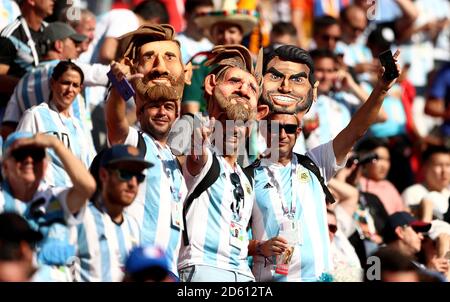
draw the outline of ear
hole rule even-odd
[[[99,178],[101,182],[105,182],[107,180],[108,176],[108,172],[105,168],[101,167],[99,169]]]
[[[216,77],[214,74],[211,74],[207,76],[204,81],[204,87],[205,91],[208,95],[212,95],[213,94],[213,90],[214,88],[217,84]]]
[[[403,233],[403,228],[399,226],[397,226],[394,231],[397,236],[399,239],[403,239],[404,238]]]
[[[313,102],[316,102],[317,100],[318,93],[317,90],[318,92],[319,81],[317,81],[314,83],[313,90]]]
[[[302,130],[302,127],[300,126],[299,125],[296,131],[296,137],[297,137],[301,134]]]
[[[62,53],[64,46],[63,41],[59,40],[56,40],[54,43],[54,48],[58,53]]]
[[[264,104],[259,104],[257,107],[257,111],[256,120],[259,121],[263,119],[269,114],[270,110],[269,106]]]
[[[186,85],[191,85],[191,81],[193,73],[193,70],[192,63],[190,62],[184,66],[184,81]]]

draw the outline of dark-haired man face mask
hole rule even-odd
[[[268,64],[263,79],[263,90],[260,100],[263,104],[267,104],[271,111],[290,113],[298,113],[302,116],[310,107],[313,101],[313,88],[309,81],[309,75],[310,71],[309,67],[305,64],[282,60],[278,57],[274,57]]]

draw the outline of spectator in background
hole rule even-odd
[[[42,240],[42,234],[32,229],[24,218],[15,213],[0,213],[0,282],[18,282],[39,281],[38,276],[38,270],[33,262],[35,255],[35,244]]]
[[[378,155],[370,153],[360,157],[353,154],[348,160],[346,166],[337,173],[336,180],[340,181],[344,181],[358,190],[357,203],[347,202],[345,203],[339,202],[335,208],[335,210],[338,220],[339,229],[347,236],[354,247],[362,266],[364,266],[368,257],[383,243],[383,235],[388,216],[383,204],[376,195],[361,190],[359,183],[361,176],[363,167],[371,162]],[[334,185],[334,179],[327,184],[336,191],[341,190],[344,188],[341,184]]]
[[[0,37],[0,81],[3,85],[0,85],[0,118],[2,118],[6,103],[20,78],[28,71],[39,64],[40,60],[39,53],[36,46],[42,37],[44,28],[48,25],[43,19],[53,13],[54,0],[33,1],[31,0],[22,0],[19,5],[21,10],[21,16],[2,30]]]
[[[413,263],[413,258],[410,256],[403,253],[394,247],[382,247],[372,256],[378,257],[379,261],[381,265],[381,271],[380,280],[372,279],[367,277],[371,277],[368,270],[371,267],[366,267],[366,281],[398,282],[417,282],[421,281],[419,271],[417,267]]]
[[[338,19],[328,15],[324,15],[324,16],[316,18],[314,21],[313,32],[313,40],[310,46],[310,50],[317,49],[326,49],[337,54],[340,52],[336,49],[337,42],[341,40],[341,30],[340,25]]]
[[[424,274],[430,276],[434,276],[438,278],[442,281],[446,281],[445,274],[447,274],[449,267],[447,259],[443,258],[437,260],[443,264],[439,266],[439,274],[434,263],[429,264],[425,266],[426,263],[419,263],[416,258],[416,254],[420,252],[422,247],[422,242],[424,238],[423,234],[429,231],[432,225],[428,223],[417,220],[407,212],[396,212],[389,216],[389,222],[387,227],[385,230],[384,238],[387,246],[395,249],[399,252],[409,257],[413,257],[412,263],[416,266],[419,271]]]
[[[164,5],[159,0],[146,0],[137,5],[132,11],[127,9],[114,9],[98,17],[94,41],[91,53],[87,53],[83,59],[91,63],[98,63],[109,64],[118,57],[120,57],[122,51],[119,47],[118,37],[135,30],[141,25],[150,24],[158,24],[169,23],[168,14]]]
[[[198,53],[205,51],[209,51],[213,48],[213,44],[204,36],[208,28],[199,27],[195,21],[196,17],[201,14],[205,14],[211,12],[213,9],[213,4],[212,0],[194,0],[192,1],[187,1],[185,8],[185,18],[187,22],[186,28],[184,32],[176,36],[181,45],[182,59],[184,64],[187,64],[192,57]]]
[[[360,282],[363,280],[361,264],[354,248],[348,240],[344,233],[339,230],[335,213],[331,210],[327,209],[327,214],[328,230],[331,244],[330,248],[331,252],[331,257],[333,265],[332,275],[333,277],[333,281],[340,282]]]
[[[439,219],[443,219],[443,215],[448,211],[450,194],[449,188],[450,182],[450,149],[443,147],[432,146],[423,152],[422,159],[422,174],[424,178],[422,182],[409,187],[402,193],[402,197],[405,202],[410,208],[416,217],[423,221],[430,222],[435,218]]]
[[[204,28],[208,30],[208,36],[214,45],[224,45],[241,44],[244,37],[250,33],[257,23],[256,11],[237,11],[237,4],[235,0],[219,1],[220,5],[215,7],[213,11],[209,13],[198,15],[195,21],[200,28]],[[213,66],[205,66],[206,61],[212,56],[211,52],[206,53],[200,53],[194,56],[191,60],[193,67],[193,72],[191,84],[186,86],[183,93],[182,108],[182,113],[188,113],[206,112],[206,101],[204,97],[203,82],[207,75],[213,68]]]
[[[79,9],[79,19],[77,18],[74,19],[70,14],[70,9],[75,7],[69,7],[62,11],[59,17],[60,21],[68,24],[79,34],[86,36],[87,38],[85,41],[81,42],[81,54],[87,51],[89,47],[91,47],[94,38],[96,26],[96,17],[92,12],[87,9],[83,9],[77,8],[75,9]],[[82,58],[79,59],[82,61]]]
[[[450,146],[450,63],[447,63],[437,72],[430,84],[429,90],[425,106],[425,113],[429,115],[434,117],[438,117],[443,119],[443,123],[435,131],[438,136],[442,139],[445,146],[449,148]]]
[[[3,145],[3,153],[2,172],[4,179],[1,186],[2,192],[0,196],[0,212],[16,212],[25,218],[33,229],[41,232],[44,238],[37,247],[37,262],[43,269],[42,275],[43,281],[72,281],[73,276],[71,271],[76,250],[75,244],[70,235],[76,224],[80,223],[88,199],[95,191],[95,181],[81,162],[55,136],[42,134],[33,135],[28,132],[15,132],[6,139]],[[63,165],[73,185],[68,187],[51,187],[42,181],[47,171],[48,166],[47,151],[53,153]]]
[[[35,134],[40,133],[44,133],[55,136],[59,140],[88,168],[94,156],[94,150],[91,141],[87,138],[82,121],[75,116],[72,109],[72,104],[82,88],[84,77],[82,70],[75,64],[69,61],[61,61],[54,68],[50,82],[51,93],[49,102],[44,102],[25,111],[17,127],[17,131],[26,131]],[[55,153],[50,152],[51,162],[50,167],[44,177],[45,181],[52,186],[71,186],[70,176],[65,169],[64,164],[60,161]]]
[[[360,40],[364,31],[366,30],[368,22],[367,20],[366,13],[359,7],[351,4],[341,11],[340,18],[340,25],[342,32],[342,40],[335,46],[341,49],[344,55],[343,60],[346,65],[352,69],[358,75],[357,79],[360,81],[371,81],[375,76],[378,66],[373,62],[373,58],[371,53],[367,46]]]
[[[270,42],[272,47],[276,48],[282,45],[296,45],[297,41],[297,31],[293,24],[288,22],[279,22],[275,24],[274,24],[271,31],[270,38]]]
[[[150,246],[139,246],[131,250],[125,264],[125,276],[123,280],[125,282],[172,282],[176,281],[171,276],[169,266],[169,262],[165,253],[161,248],[154,246]]]
[[[358,143],[355,148],[356,153],[361,157],[372,153],[376,154],[376,159],[367,164],[362,167],[362,173],[363,175],[360,180],[360,187],[363,192],[369,192],[376,195],[382,202],[388,214],[392,214],[405,209],[404,203],[399,193],[390,181],[386,180],[391,165],[389,149],[383,140],[375,138],[367,138]]]
[[[116,145],[104,150],[99,156],[98,161],[99,167],[90,170],[97,182],[97,193],[92,199],[86,209],[82,224],[77,229],[77,240],[78,244],[77,255],[76,277],[77,281],[98,282],[120,282],[123,277],[123,269],[129,251],[134,247],[140,244],[141,236],[141,229],[136,219],[125,212],[125,209],[133,203],[139,191],[139,186],[145,179],[144,171],[153,165],[144,159],[144,154],[136,148],[129,145]],[[98,241],[103,236],[107,237],[107,242]]]
[[[328,50],[316,49],[310,53],[314,63],[314,74],[316,79],[319,83],[317,100],[311,110],[305,114],[304,118],[307,122],[318,118],[318,128],[314,129],[307,129],[307,124],[305,124],[305,135],[307,148],[310,149],[334,139],[339,132],[347,126],[350,121],[351,117],[350,111],[346,106],[335,99],[332,93],[333,88],[337,78],[337,60],[333,52]]]
[[[15,130],[25,110],[41,103],[50,101],[50,94],[51,90],[50,81],[54,68],[61,60],[76,59],[76,54],[79,53],[76,48],[77,43],[63,43],[67,39],[72,39],[82,41],[86,38],[75,32],[69,25],[59,22],[53,22],[46,29],[46,43],[43,49],[44,53],[40,65],[25,75],[18,83],[13,94],[10,99],[3,120],[1,131],[3,137],[6,138],[11,132]],[[109,66],[97,64],[88,64],[78,63],[78,59],[76,63],[82,70],[85,77],[84,84],[87,86],[103,87],[107,85],[108,81],[106,74],[109,70]],[[88,105],[79,93],[72,104],[72,114],[79,120],[85,131],[85,136],[91,141],[91,132],[92,124],[88,109]],[[96,127],[99,127],[100,121],[96,119]]]

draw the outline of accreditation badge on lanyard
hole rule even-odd
[[[283,188],[279,180],[282,177],[277,177],[278,171],[274,170],[273,172],[269,167],[268,171],[273,183],[274,183],[277,191],[283,214],[282,221],[279,226],[280,230],[278,235],[286,239],[290,245],[302,244],[302,235],[301,226],[299,218],[296,218],[296,211],[297,189],[299,184],[297,182],[297,164],[295,156],[291,163],[291,167],[290,180],[289,184],[291,187],[292,196],[291,194],[291,204],[289,209],[287,203],[284,197],[285,188]]]
[[[230,245],[239,249],[240,251],[243,247],[244,243],[244,229],[242,225],[237,222],[233,220],[232,220],[230,224]]]
[[[182,203],[180,202],[172,201],[171,204],[171,219],[172,225],[173,227],[182,231],[184,230],[183,218],[182,209]]]

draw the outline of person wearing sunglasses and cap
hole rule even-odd
[[[435,277],[440,281],[446,282],[447,280],[444,274],[447,274],[449,269],[449,264],[447,259],[443,258],[438,258],[436,263],[428,263],[426,266],[418,261],[416,254],[420,252],[422,248],[424,237],[429,232],[432,227],[431,223],[426,222],[415,219],[410,213],[403,211],[398,211],[389,216],[387,227],[385,228],[383,236],[384,240],[388,247],[393,248],[403,254],[414,259],[412,262],[420,272],[426,275]]]
[[[264,56],[262,93],[260,103],[269,105],[271,112],[266,119],[271,133],[266,135],[269,148],[262,159],[254,164],[256,201],[252,212],[252,225],[253,239],[250,243],[249,254],[254,256],[253,272],[257,281],[313,281],[326,280],[331,269],[330,246],[328,233],[325,201],[332,202],[331,194],[324,184],[345,164],[347,154],[355,143],[376,119],[386,93],[394,85],[394,80],[388,81],[382,78],[384,71],[380,70],[377,86],[367,100],[355,114],[350,122],[334,139],[307,152],[308,160],[293,152],[296,140],[301,131],[300,121],[316,100],[318,84],[314,77],[314,64],[309,54],[303,49],[289,45],[284,45]],[[287,248],[294,246],[294,250],[290,265],[275,273],[273,269],[276,265],[276,257],[282,254]],[[320,174],[320,178],[307,167],[315,166]],[[394,59],[400,54],[396,53]]]
[[[78,247],[77,254],[78,259],[75,271],[77,281],[100,282],[117,282],[122,281],[125,262],[129,252],[132,248],[140,244],[141,228],[137,220],[132,216],[125,212],[126,208],[133,203],[139,191],[139,186],[145,179],[144,171],[154,165],[144,159],[144,154],[135,147],[128,145],[119,144],[100,152],[95,161],[99,165],[91,165],[91,172],[97,181],[97,192],[92,198],[87,207],[82,223],[77,229],[77,243]]]
[[[41,232],[44,238],[37,246],[37,262],[43,269],[42,281],[73,281],[72,271],[75,253],[75,243],[71,239],[71,234],[74,230],[76,224],[80,223],[83,215],[87,201],[94,192],[96,187],[94,179],[79,159],[74,156],[70,150],[66,148],[62,142],[52,135],[38,134],[34,136],[28,132],[14,132],[8,136],[3,145],[2,175],[4,180],[1,184],[0,205],[0,212],[16,212],[25,218],[33,229]],[[51,187],[43,181],[48,165],[47,152],[50,148],[57,155],[63,165],[73,184],[71,187]]]

